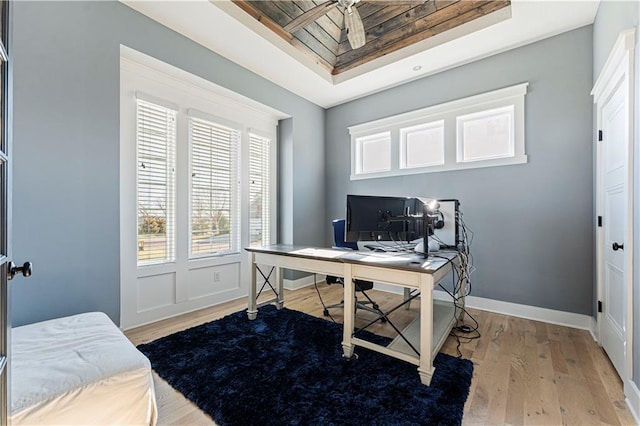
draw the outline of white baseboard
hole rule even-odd
[[[640,390],[632,380],[629,379],[625,381],[624,391],[626,398],[626,403],[634,419],[636,425],[640,425]]]
[[[467,296],[465,299],[466,306],[472,308],[522,318],[564,326],[591,331],[592,329],[592,317],[588,315],[579,314],[526,305],[519,304],[471,296]],[[439,293],[434,297],[451,298],[445,292],[437,291],[433,293]]]
[[[325,281],[325,276],[323,275],[316,274],[314,279],[314,274],[312,274],[295,280],[283,279],[283,284],[285,289],[290,290],[295,290],[313,285],[315,282],[320,283]]]
[[[595,342],[599,342],[599,330],[597,325],[597,321],[596,317],[591,317],[591,325],[590,332]]]

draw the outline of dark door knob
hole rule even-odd
[[[619,244],[616,242],[614,242],[612,246],[613,250],[616,251],[625,249],[623,244]]]
[[[17,273],[21,273],[25,277],[31,276],[32,272],[32,262],[26,262],[20,267],[16,266],[13,262],[9,262],[7,266],[8,270],[7,271],[7,279],[11,281]]]

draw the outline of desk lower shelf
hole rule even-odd
[[[439,300],[434,300],[433,305],[433,335],[432,354],[431,358],[433,359],[441,347],[444,343],[456,321],[455,314],[455,307],[453,303]],[[402,333],[406,339],[410,341],[415,348],[419,350],[420,342],[420,318],[418,317],[405,328]],[[401,336],[397,336],[386,348],[408,355],[413,356],[418,356]]]

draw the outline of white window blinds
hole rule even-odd
[[[249,238],[250,246],[265,246],[271,243],[270,228],[270,185],[271,177],[270,166],[271,140],[254,134],[250,134],[250,160],[249,179],[250,227]]]
[[[240,131],[222,125],[192,117],[189,121],[189,127],[191,154],[191,215],[190,232],[191,236],[190,253],[192,258],[203,255],[235,253],[239,252],[239,224],[240,218],[238,164],[238,148],[240,141]]]
[[[175,154],[176,132],[176,111],[138,99],[137,104],[136,128],[137,157],[138,257],[138,266],[157,263],[170,262],[175,259]]]

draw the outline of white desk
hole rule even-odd
[[[285,304],[281,268],[344,277],[344,306],[343,351],[345,357],[352,358],[355,346],[361,346],[411,363],[418,366],[418,372],[424,385],[429,385],[434,372],[433,360],[456,322],[456,312],[454,304],[433,300],[433,289],[452,271],[452,262],[441,258],[424,259],[420,255],[389,253],[370,253],[305,247],[286,245],[274,245],[266,247],[245,249],[249,252],[251,268],[251,278],[247,313],[250,320],[257,318],[258,307],[273,303],[280,308]],[[420,290],[420,316],[402,332],[419,350],[419,357],[404,340],[396,338],[387,346],[381,346],[353,336],[355,315],[355,291],[352,279],[356,278]],[[257,265],[275,266],[276,297],[258,304],[256,299],[257,291]],[[450,254],[452,261],[456,258],[454,254]]]

